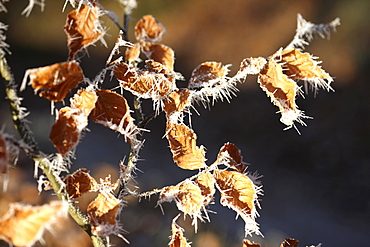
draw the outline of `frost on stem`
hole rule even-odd
[[[340,19],[338,18],[335,19],[331,22],[327,24],[315,24],[308,21],[303,18],[301,14],[297,14],[297,26],[296,33],[292,41],[291,42],[285,49],[290,49],[295,48],[300,49],[304,49],[305,46],[309,44],[309,43],[314,37],[314,35],[318,35],[323,38],[328,37],[326,38],[330,38],[330,32],[331,30],[336,31],[336,27],[341,24],[340,23]]]
[[[29,4],[28,5],[23,11],[21,14],[24,15],[26,15],[26,17],[30,17],[29,16],[31,13],[33,9],[33,8],[35,5],[39,5],[41,9],[41,11],[43,11],[45,7],[45,0],[39,0],[41,1],[33,0],[29,0]]]

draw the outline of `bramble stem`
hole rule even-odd
[[[0,60],[0,72],[4,80],[6,96],[9,103],[11,115],[13,120],[14,125],[25,145],[24,150],[35,162],[47,177],[52,186],[54,191],[60,200],[67,201],[68,203],[68,212],[78,225],[88,233],[92,241],[94,247],[104,247],[106,246],[102,238],[91,233],[91,226],[88,217],[75,204],[69,197],[63,187],[62,181],[54,174],[49,160],[45,158],[45,155],[40,151],[32,133],[25,118],[25,108],[21,108],[21,100],[18,96],[14,77],[9,66],[4,56]]]

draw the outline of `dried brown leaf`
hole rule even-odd
[[[168,70],[165,66],[158,62],[147,60],[146,63],[146,67],[143,69],[139,69],[131,67],[125,63],[120,63],[116,65],[114,69],[114,73],[115,77],[119,80],[121,86],[126,90],[130,91],[135,95],[141,98],[151,98],[154,100],[159,100],[165,98],[169,94],[176,89],[175,79],[175,75],[173,71]]]
[[[100,25],[99,20],[99,7],[95,6],[89,6],[84,4],[77,9],[70,12],[67,17],[66,23],[64,29],[67,35],[69,52],[69,61],[73,60],[78,52],[85,47],[94,43],[101,38],[104,34]]]
[[[260,244],[256,243],[253,243],[248,240],[249,239],[244,239],[246,240],[243,240],[243,247],[260,247]]]
[[[16,203],[10,204],[9,210],[0,218],[0,239],[4,240],[10,244],[16,246],[32,246],[36,241],[41,240],[45,229],[51,229],[51,225],[57,222],[61,218],[67,216],[67,212],[68,206],[66,202],[58,201],[53,201],[49,203],[41,206],[33,206]]]
[[[205,206],[210,205],[208,204],[212,201],[216,190],[215,189],[215,179],[211,173],[207,172],[205,173],[203,173],[198,176],[195,182],[200,189],[201,191],[201,195],[202,195],[204,199],[203,204]]]
[[[197,137],[194,131],[188,127],[184,125],[167,122],[167,134],[166,136],[169,142],[171,151],[173,155],[173,159],[176,164],[180,167],[184,169],[192,170],[199,169],[205,167],[205,151],[203,146],[197,148],[196,141]]]
[[[246,58],[241,62],[240,67],[237,73],[236,77],[239,79],[244,79],[248,76],[246,75],[255,75],[259,73],[263,68],[267,61],[265,58],[261,57],[256,58],[250,57],[252,58]]]
[[[136,128],[130,115],[130,111],[129,106],[126,99],[121,95],[109,90],[100,89],[96,91],[98,97],[95,104],[95,108],[90,112],[90,117],[93,121],[118,132],[130,139],[132,138],[131,134],[134,134]]]
[[[171,116],[172,114],[181,113],[185,111],[191,104],[191,94],[189,90],[185,88],[180,88],[173,92],[169,95],[168,96],[164,102],[164,110],[166,113],[167,117]]]
[[[64,156],[75,147],[78,143],[80,136],[81,131],[87,126],[87,117],[83,115],[83,111],[79,109],[74,109],[69,107],[65,107],[61,109],[60,108],[56,121],[52,127],[49,137],[55,147],[57,148],[58,152]]]
[[[87,213],[90,219],[92,233],[98,235],[103,236],[107,236],[111,234],[116,234],[119,230],[118,223],[116,219],[119,211],[119,200],[110,193],[99,193],[95,200],[90,203],[87,208]]]
[[[172,228],[172,233],[171,240],[169,244],[169,247],[189,247],[191,246],[187,241],[183,234],[184,230],[173,220],[171,228]]]
[[[246,163],[243,160],[240,149],[236,147],[233,143],[225,143],[221,148],[218,154],[216,162],[223,163],[230,167],[231,168],[241,173],[245,173],[247,169]]]
[[[131,46],[127,47],[125,53],[125,60],[130,62],[131,61],[138,61],[139,59],[141,47],[139,43],[136,43]]]
[[[287,238],[281,243],[280,247],[298,247],[298,245],[299,241],[291,238]]]
[[[153,42],[160,41],[165,31],[165,29],[163,25],[159,22],[151,15],[145,15],[136,23],[135,28],[135,34],[136,40],[140,42],[145,41]]]
[[[58,102],[63,100],[69,92],[70,90],[75,88],[78,84],[84,80],[84,76],[81,68],[76,62],[73,61],[69,62],[64,62],[38,68],[30,69],[26,71],[26,75],[22,87],[23,89],[28,75],[30,79],[30,83],[33,88],[35,92],[39,92],[39,97],[44,97],[51,101]]]
[[[75,198],[79,197],[86,192],[95,191],[98,189],[98,185],[94,178],[90,175],[88,170],[82,168],[80,169],[79,169],[73,173],[66,176],[63,180],[65,182],[66,186],[66,190],[68,194],[71,198]]]
[[[192,89],[193,88],[201,88],[207,86],[213,86],[213,84],[217,83],[224,78],[225,78],[229,70],[228,71],[228,66],[223,66],[222,63],[218,62],[204,62],[195,68],[192,73],[188,86],[188,88]]]
[[[97,96],[95,92],[96,91],[79,90],[74,96],[72,100],[71,101],[71,108],[77,109],[81,109],[84,113],[84,114],[87,118],[91,112],[95,107],[95,104],[97,100]]]
[[[261,87],[271,99],[275,105],[279,107],[280,112],[282,115],[280,121],[286,125],[291,126],[293,125],[293,121],[300,121],[302,114],[297,108],[295,102],[296,95],[298,88],[296,82],[288,78],[283,72],[281,65],[271,59],[260,72],[258,76],[258,81]]]
[[[175,58],[174,57],[174,51],[169,47],[165,45],[161,44],[153,44],[149,42],[142,42],[141,45],[143,49],[143,51],[149,59],[151,59],[162,64],[168,68],[169,70],[173,70],[174,62]]]

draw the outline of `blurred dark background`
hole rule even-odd
[[[297,13],[301,13],[305,19],[315,23],[326,23],[340,16],[341,24],[328,40],[317,37],[305,50],[321,58],[323,68],[335,78],[333,85],[335,92],[320,91],[315,98],[312,93],[297,99],[297,105],[314,120],[306,120],[308,127],[298,126],[301,136],[293,129],[284,131],[277,110],[259,87],[255,76],[250,76],[245,83],[239,85],[240,92],[230,103],[218,102],[209,110],[196,105],[199,116],[193,110],[192,125],[198,136],[198,144],[206,147],[209,164],[215,160],[219,148],[226,142],[234,142],[241,150],[245,161],[251,164],[249,170],[258,172],[263,175],[264,195],[260,203],[262,207],[258,221],[265,238],[255,237],[249,238],[268,247],[278,246],[285,237],[298,238],[301,246],[322,244],[322,247],[369,246],[370,220],[370,111],[368,75],[370,63],[370,0],[339,0],[333,1],[311,0],[249,1],[241,0],[223,1],[199,0],[176,1],[166,0],[141,0],[131,16],[130,37],[133,42],[133,25],[145,14],[152,14],[165,25],[167,32],[162,42],[174,49],[176,56],[175,69],[189,79],[192,70],[200,63],[206,61],[218,61],[232,65],[230,75],[234,75],[241,61],[247,57],[268,56],[291,41],[295,33]],[[1,13],[1,21],[8,25],[7,40],[12,54],[7,57],[18,84],[22,82],[25,70],[64,61],[68,55],[63,27],[70,6],[62,13],[64,1],[47,1],[43,13],[37,6],[28,18],[20,14],[29,1],[11,1],[5,4],[9,13]],[[145,134],[145,143],[141,153],[136,180],[141,191],[175,184],[194,173],[176,167],[173,163],[167,140],[163,138],[165,127],[165,119],[162,113],[146,127],[151,131]],[[125,235],[134,247],[149,246],[166,246],[169,241],[171,219],[177,214],[175,203],[164,204],[164,217],[156,204],[156,196],[149,200],[130,199],[122,214],[122,225],[130,234]],[[97,179],[106,177],[110,172],[115,178],[119,161],[128,156],[128,146],[118,134],[91,122],[76,152],[71,171],[85,166],[90,169]],[[209,208],[218,214],[210,213],[211,223],[201,223],[199,232],[195,235],[187,220],[179,223],[186,229],[185,235],[197,247],[240,246],[244,235],[244,225],[241,219],[235,220],[235,212],[220,206],[217,197],[214,204]],[[37,204],[50,199],[53,195],[43,192],[39,197],[29,196],[36,193],[36,181],[33,177],[34,164],[23,154],[16,168],[11,171],[8,193],[1,193],[0,204],[1,213],[5,212],[10,201],[20,201]],[[50,115],[51,107],[49,102],[35,95],[29,86],[20,96],[24,98],[23,104],[30,112],[28,118],[32,123],[31,127],[42,150],[46,153],[56,152],[48,139],[49,131],[56,117]],[[108,49],[100,43],[88,48],[80,61],[86,77],[92,79],[103,67],[117,36],[118,30],[109,19],[103,16],[102,20],[108,27],[106,39]],[[64,228],[64,234],[58,238],[46,236],[47,246],[90,246],[83,233],[78,230],[71,232]],[[15,135],[4,94],[4,87],[0,85],[0,124],[7,132]],[[123,12],[115,1],[101,1],[101,5],[121,16]],[[143,101],[144,112],[148,114],[152,112],[151,102]],[[104,88],[114,88],[118,83],[107,79]],[[127,246],[123,241],[113,238],[114,246]],[[87,204],[91,198],[81,198],[81,205]],[[62,107],[63,103],[57,103],[56,108]],[[131,98],[128,92],[124,97]]]

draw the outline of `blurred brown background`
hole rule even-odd
[[[252,237],[263,246],[278,246],[285,237],[300,239],[300,246],[322,243],[323,247],[368,246],[368,235],[370,231],[370,130],[370,112],[368,75],[370,60],[370,0],[282,0],[278,1],[236,0],[222,1],[198,0],[177,1],[165,0],[141,0],[131,16],[130,35],[132,40],[133,25],[145,14],[152,14],[165,25],[167,32],[162,42],[173,48],[176,54],[175,69],[189,79],[192,70],[200,63],[206,61],[218,61],[232,65],[230,75],[234,74],[243,58],[261,56],[267,57],[290,42],[295,32],[297,13],[301,13],[305,19],[315,23],[326,23],[340,16],[341,24],[328,41],[317,37],[305,50],[321,58],[323,68],[335,78],[333,85],[336,93],[320,91],[316,98],[311,94],[297,100],[298,106],[315,119],[306,121],[308,127],[298,126],[301,136],[293,129],[284,132],[277,110],[259,87],[254,76],[250,76],[244,84],[239,85],[240,92],[230,103],[218,102],[210,111],[196,105],[199,116],[193,111],[192,120],[193,127],[198,136],[198,144],[206,146],[209,163],[213,162],[220,147],[226,142],[233,142],[241,149],[245,161],[251,164],[250,171],[257,171],[263,175],[264,194],[258,221],[265,238]],[[1,13],[1,21],[9,25],[7,39],[12,55],[7,57],[17,82],[21,83],[25,70],[67,60],[68,54],[63,26],[69,7],[62,13],[63,1],[47,0],[44,13],[37,6],[28,18],[20,15],[28,1],[12,0],[7,4],[8,14]],[[145,134],[145,144],[142,152],[136,179],[142,191],[177,183],[193,173],[178,168],[173,164],[167,141],[163,138],[165,121],[163,113],[146,127],[151,131]],[[156,197],[149,201],[143,200],[139,203],[132,199],[122,213],[122,226],[131,234],[125,235],[135,247],[148,246],[166,246],[169,240],[171,219],[178,214],[174,203],[164,204],[165,216],[155,207]],[[128,156],[128,147],[117,134],[91,122],[89,128],[77,149],[72,170],[87,166],[99,178],[115,172],[119,161]],[[244,232],[244,225],[241,219],[235,220],[235,212],[219,206],[217,199],[211,209],[218,214],[210,214],[211,223],[200,224],[200,231],[196,236],[187,221],[181,224],[186,230],[186,235],[196,247],[241,246]],[[43,193],[38,197],[29,195],[37,195],[32,162],[23,155],[17,166],[11,173],[8,193],[1,194],[0,203],[1,214],[6,210],[8,202],[15,201],[38,204],[51,198],[51,193]],[[50,115],[50,103],[34,95],[30,87],[21,93],[24,104],[31,113],[28,118],[42,150],[46,153],[56,152],[48,140],[48,134],[55,117]],[[89,48],[80,61],[86,75],[91,79],[103,68],[117,35],[117,29],[107,17],[101,17],[109,28],[106,38],[108,49],[99,43]],[[84,233],[64,227],[64,232],[56,237],[50,236],[49,246],[89,246]],[[4,96],[3,85],[0,94],[0,123],[7,132],[15,135]],[[116,1],[101,1],[102,5],[121,16],[122,12]],[[144,111],[149,114],[151,110],[151,102],[144,102]],[[107,79],[105,88],[113,88],[118,84]],[[127,246],[122,240],[112,239],[115,246]],[[88,203],[91,198],[81,198],[81,205]],[[179,86],[184,86],[186,82],[179,82]],[[124,95],[130,99],[129,92]]]

